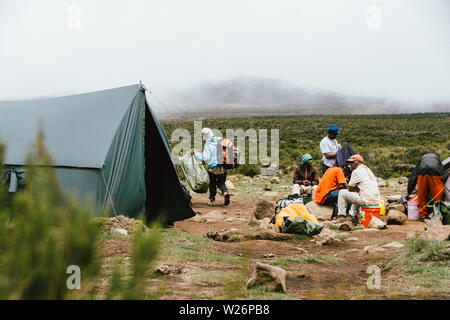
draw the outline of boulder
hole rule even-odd
[[[232,175],[227,177],[227,181],[234,182],[235,182],[239,181],[239,177],[235,175]]]
[[[256,219],[261,220],[265,218],[269,218],[270,219],[273,217],[275,208],[275,204],[271,202],[261,199],[256,204],[256,206],[253,213]]]
[[[424,234],[426,238],[434,240],[441,241],[450,240],[450,225],[443,225],[442,222],[439,217],[434,217],[431,219],[427,219],[425,223],[425,227],[424,228],[425,232]]]
[[[404,223],[408,220],[408,217],[403,213],[397,210],[389,210],[387,222],[387,224],[393,224],[400,225]]]
[[[249,289],[256,286],[264,287],[272,291],[286,292],[286,270],[266,264],[261,263],[257,262],[256,267],[251,277],[246,284],[246,288]]]
[[[322,220],[328,220],[332,219],[333,207],[321,205],[317,205],[314,201],[310,201],[305,205],[309,212],[317,218],[317,219]]]
[[[216,241],[227,242],[234,242],[252,240],[262,240],[283,241],[293,239],[295,235],[275,232],[271,230],[265,230],[256,232],[252,231],[247,231],[235,229],[234,230],[230,230],[226,231],[219,231],[221,232],[211,230],[206,233],[205,236]]]
[[[276,176],[272,176],[271,178],[270,176],[269,182],[274,184],[278,184],[280,183],[280,179]]]
[[[386,187],[387,185],[387,184],[386,180],[385,180],[381,178],[377,177],[377,182],[379,187]]]
[[[401,195],[388,195],[386,198],[386,199],[388,203],[395,202],[399,202],[401,199]]]
[[[227,180],[225,183],[225,187],[226,186],[228,190],[233,190],[235,189],[234,185],[231,181]]]
[[[313,240],[317,245],[322,246],[328,245],[340,242],[342,241],[338,238],[339,234],[336,232],[332,230],[328,229],[323,229],[320,234],[313,236],[314,240]]]
[[[375,254],[377,253],[386,251],[387,250],[377,245],[369,245],[365,247],[364,246],[363,252],[366,254]]]
[[[405,245],[398,242],[390,242],[390,243],[382,245],[381,247],[384,248],[390,248],[399,249],[405,247]]]
[[[435,227],[439,227],[443,226],[442,222],[439,217],[433,217],[432,219],[428,219],[426,220],[424,230],[426,231]]]
[[[270,191],[271,190],[271,186],[270,182],[266,184],[265,185],[263,188],[264,191]]]
[[[388,213],[391,210],[395,210],[399,211],[403,213],[405,213],[405,206],[403,204],[391,203],[390,205],[389,203],[387,210],[388,208]]]
[[[380,219],[374,216],[372,216],[372,218],[368,226],[369,228],[380,229],[378,230],[386,229],[387,227],[385,223]]]
[[[339,226],[339,230],[342,231],[351,231],[352,229],[352,223],[349,221],[347,221],[343,223]]]
[[[439,250],[436,255],[436,259],[438,260],[445,261],[450,260],[450,248],[444,248],[446,249]]]
[[[399,184],[403,184],[408,183],[408,178],[406,177],[399,177],[397,180],[397,181]]]
[[[261,220],[259,227],[264,230],[266,230],[270,227],[269,226],[271,219],[269,218],[265,218]]]
[[[123,235],[124,236],[128,235],[128,234],[127,230],[126,230],[122,228],[113,228],[112,230],[111,228],[111,233],[119,235]]]
[[[175,265],[162,264],[158,266],[155,272],[159,274],[167,275],[170,274],[179,274],[184,272],[185,271],[182,267]]]

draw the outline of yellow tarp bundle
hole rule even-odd
[[[280,211],[276,217],[275,221],[275,225],[282,229],[284,217],[290,217],[293,221],[298,215],[306,220],[316,223],[320,223],[314,215],[310,214],[305,205],[303,204],[294,203],[285,208]]]

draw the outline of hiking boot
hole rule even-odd
[[[224,200],[224,205],[227,206],[230,204],[230,195],[228,192],[226,195],[225,193]]]
[[[210,200],[208,204],[208,206],[213,207],[215,206],[215,200]]]

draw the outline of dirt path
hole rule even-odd
[[[234,183],[236,187],[228,207],[223,207],[223,197],[217,196],[216,207],[209,207],[207,194],[193,194],[193,208],[198,217],[176,222],[173,228],[162,230],[161,248],[157,264],[175,266],[182,271],[149,279],[149,288],[162,288],[158,299],[373,299],[450,298],[447,290],[434,292],[435,282],[429,281],[425,286],[417,286],[412,280],[416,275],[407,274],[397,269],[384,270],[383,266],[403,249],[388,248],[383,251],[369,254],[363,252],[364,247],[371,245],[380,246],[394,241],[403,242],[409,233],[420,234],[425,229],[422,222],[408,221],[400,226],[392,225],[386,230],[367,229],[360,227],[348,232],[339,231],[336,226],[330,224],[325,227],[336,231],[342,241],[324,246],[317,245],[311,237],[299,236],[285,241],[253,240],[230,242],[215,241],[204,236],[208,231],[223,231],[235,229],[258,231],[259,223],[252,214],[258,198],[274,201],[286,195],[290,188],[288,179],[273,187],[269,192],[261,191],[265,181],[246,180]],[[253,271],[256,262],[261,262],[280,267],[287,271],[287,293],[274,293],[258,289],[246,290],[244,285]],[[100,287],[105,287],[110,273],[117,264],[129,269],[131,252],[130,239],[107,239],[103,244],[104,271],[107,276],[100,281]],[[367,289],[367,282],[370,275],[366,272],[369,266],[379,266],[381,271],[381,289]],[[391,182],[391,187],[381,189],[382,195],[401,193],[404,187]],[[219,218],[209,220],[199,219],[214,211]]]
[[[324,299],[349,299],[361,296],[368,296],[376,298],[383,298],[387,295],[384,289],[374,291],[366,290],[366,282],[369,276],[366,272],[369,265],[381,265],[398,252],[398,249],[389,249],[383,252],[370,255],[363,253],[363,248],[368,245],[375,244],[383,244],[395,241],[403,241],[408,233],[420,233],[424,230],[422,222],[409,221],[401,226],[390,225],[388,230],[359,230],[344,234],[349,238],[358,238],[353,241],[346,241],[328,246],[318,246],[309,239],[295,239],[284,242],[261,240],[257,240],[238,242],[212,242],[215,250],[218,254],[231,256],[242,255],[245,251],[252,262],[258,261],[270,264],[274,261],[286,260],[284,266],[293,271],[288,274],[287,283],[289,293],[297,299],[311,298]],[[243,229],[249,229],[249,222],[255,219],[252,213],[257,199],[242,199],[232,196],[232,203],[227,208],[220,204],[213,208],[207,206],[207,196],[195,194],[193,198],[193,208],[199,215],[203,215],[216,209],[232,221],[197,222],[190,219],[175,223],[174,229],[196,235],[202,235],[211,230],[218,231],[232,228]],[[308,263],[299,265],[295,263],[296,259],[312,255],[330,257],[330,263]],[[273,258],[264,258],[267,253],[274,254]],[[391,278],[396,276],[393,274],[388,274]],[[290,258],[294,263],[288,263]],[[220,197],[217,202],[221,201]],[[298,277],[299,273],[302,277]]]

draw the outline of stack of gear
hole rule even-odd
[[[323,224],[319,223],[319,222],[315,216],[309,213],[305,205],[297,203],[295,203],[286,207],[279,212],[275,217],[275,225],[279,227],[282,233],[290,233],[310,235],[311,236],[320,233],[323,228]]]
[[[184,154],[184,155],[180,157],[180,165],[190,187],[194,192],[199,193],[207,193],[209,186],[209,178],[208,173],[201,163],[201,162],[196,159],[193,153],[189,152]]]

